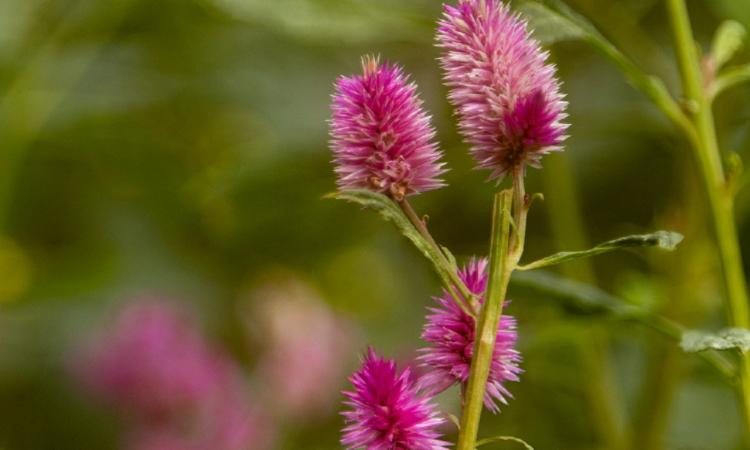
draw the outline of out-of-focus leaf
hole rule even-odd
[[[713,99],[723,92],[739,84],[750,81],[750,64],[746,64],[728,69],[719,75],[711,86],[710,95]]]
[[[715,69],[718,70],[732,58],[742,47],[747,33],[743,25],[736,21],[732,20],[727,20],[722,23],[717,30],[714,36],[711,49],[711,56],[715,65]]]
[[[703,352],[709,350],[738,350],[743,353],[747,352],[750,348],[750,330],[739,328],[728,328],[715,333],[711,333],[693,330],[687,331],[683,334],[680,344],[681,348],[686,352],[690,353]]]
[[[605,242],[587,250],[579,251],[570,251],[560,252],[530,263],[525,265],[518,266],[517,270],[525,271],[550,266],[577,259],[593,256],[612,251],[636,247],[654,247],[672,252],[684,237],[679,233],[667,231],[658,231],[650,234],[634,235],[619,238]]]
[[[526,3],[523,11],[528,17],[529,23],[543,43],[551,43],[543,40],[545,36],[550,37],[579,38],[589,43],[617,66],[634,86],[650,98],[674,123],[683,128],[688,128],[692,126],[680,107],[674,100],[661,79],[644,73],[636,64],[603,36],[586,18],[574,11],[560,0],[538,0],[533,7]]]
[[[237,18],[271,26],[277,32],[303,39],[307,41],[349,43],[394,39],[418,41],[428,41],[432,34],[432,24],[423,18],[425,14],[410,3],[390,0],[376,2],[356,0],[350,0],[337,2],[309,0],[210,0],[217,5]]]
[[[506,441],[516,442],[521,445],[528,450],[534,450],[534,448],[522,439],[517,437],[511,436],[495,436],[493,437],[487,438],[477,441],[476,445],[477,447],[495,442]]]
[[[643,308],[628,303],[594,286],[565,278],[548,272],[540,271],[533,272],[514,272],[511,281],[513,286],[533,290],[540,294],[540,298],[556,300],[568,312],[579,315],[599,316],[616,320],[635,322],[653,330],[674,341],[680,341],[685,331],[681,325]],[[721,355],[711,350],[700,354],[703,359],[728,379],[733,379],[736,372],[734,366]]]
[[[528,2],[520,5],[517,9],[527,20],[530,28],[533,30],[533,36],[542,43],[549,44],[560,41],[581,39],[585,37],[585,31],[569,20],[558,14],[554,14],[545,6],[535,2]]]

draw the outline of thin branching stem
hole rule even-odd
[[[734,215],[733,194],[727,185],[716,135],[714,119],[711,107],[710,94],[706,90],[699,62],[687,9],[684,0],[666,0],[678,59],[685,97],[694,107],[694,111],[690,118],[695,130],[695,136],[689,136],[696,155],[703,183],[706,190],[727,292],[729,321],[734,326],[750,329],[750,315],[747,290]],[[750,434],[750,360],[747,355],[743,355],[740,362],[741,394],[746,430],[746,434]]]
[[[397,202],[404,213],[417,230],[436,251],[440,258],[439,264],[443,265],[444,268],[454,286],[446,286],[446,288],[463,312],[472,317],[476,317],[476,312],[478,309],[478,301],[458,275],[456,268],[450,262],[445,255],[444,251],[437,243],[429,231],[424,220],[420,218],[406,198]],[[458,294],[455,289],[458,289]]]

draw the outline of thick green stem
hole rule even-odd
[[[691,140],[699,165],[701,175],[707,194],[727,291],[729,320],[733,326],[749,328],[750,322],[750,313],[748,309],[748,296],[733,211],[733,194],[727,187],[716,135],[714,121],[709,94],[706,92],[687,10],[684,0],[667,0],[667,4],[677,52],[685,97],[693,110],[693,114],[690,118],[694,126],[695,134]],[[746,431],[750,431],[750,362],[747,355],[743,355],[741,363],[741,390],[746,426]]]
[[[479,424],[483,406],[485,391],[495,344],[496,337],[508,285],[514,266],[510,252],[509,245],[512,199],[512,189],[496,194],[494,203],[489,266],[489,278],[485,302],[476,327],[477,331],[470,371],[470,375],[465,394],[460,431],[456,450],[475,450]]]

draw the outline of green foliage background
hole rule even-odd
[[[441,2],[430,0],[2,0],[0,10],[0,450],[79,450],[116,448],[119,424],[77,392],[65,369],[66,353],[78,338],[95,328],[112,306],[143,292],[160,292],[194,304],[211,338],[229,348],[251,372],[257,351],[243,337],[236,305],[266,275],[282,269],[308,281],[338,312],[360,325],[363,340],[396,357],[416,349],[425,308],[440,286],[429,265],[392,226],[350,204],[320,198],[335,188],[327,142],[328,105],[335,77],[359,71],[359,56],[370,52],[403,64],[413,74],[435,123],[451,171],[446,176],[449,187],[414,199],[419,211],[429,214],[432,233],[461,259],[487,252],[493,185],[484,182],[487,173],[476,172],[458,135],[440,78],[432,37]],[[530,170],[527,190],[544,193],[546,200],[532,208],[526,247],[528,261],[562,249],[577,249],[621,235],[671,228],[687,236],[674,254],[651,251],[613,254],[560,268],[564,275],[590,283],[693,328],[716,329],[724,326],[723,291],[702,191],[690,151],[669,122],[610,65],[583,42],[563,41],[550,48],[568,95],[571,127],[565,153],[546,157],[544,170]],[[520,435],[537,449],[610,449],[613,438],[594,431],[603,418],[596,399],[615,404],[613,431],[639,449],[734,449],[740,437],[739,408],[732,388],[696,356],[682,354],[677,345],[633,324],[574,314],[533,291],[514,288],[508,312],[519,317],[525,376],[512,390],[517,398],[498,416],[485,415],[483,433]],[[647,71],[663,76],[674,94],[680,90],[663,4],[657,0],[568,0],[569,5],[586,16]],[[743,86],[723,95],[715,104],[721,147],[750,159],[750,88]],[[706,50],[720,21],[733,17],[750,29],[750,3],[746,0],[688,1],[697,37]],[[279,449],[336,449],[340,419],[333,414],[311,422],[285,424]],[[746,261],[750,261],[750,189],[739,192],[737,217]],[[745,49],[732,61],[747,62],[750,55]],[[587,365],[592,352],[606,364]],[[446,395],[446,409],[456,408]]]

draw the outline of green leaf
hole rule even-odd
[[[455,292],[455,287],[459,290],[464,299],[469,299],[473,296],[457,275],[457,267],[454,256],[449,252],[442,254],[440,249],[434,246],[423,237],[396,203],[387,196],[367,190],[346,190],[329,194],[324,197],[344,200],[356,203],[366,208],[372,209],[380,213],[383,218],[394,223],[402,234],[411,241],[426,258],[431,261],[444,286],[450,291],[457,304],[469,315],[474,315]]]
[[[443,253],[447,259],[453,270],[456,271],[458,270],[458,266],[456,258],[448,248],[444,246],[441,246]]]
[[[533,272],[514,272],[511,279],[511,284],[516,287],[526,288],[534,291],[538,294],[534,297],[557,300],[567,312],[578,315],[604,315],[619,319],[629,319],[633,317],[640,317],[644,315],[641,309],[622,300],[602,290],[595,286],[573,280],[545,271],[537,271]]]
[[[458,430],[460,430],[460,422],[459,418],[455,415],[451,414],[447,414],[448,417],[451,422],[455,425]]]
[[[710,89],[710,95],[713,99],[723,92],[740,84],[750,81],[750,64],[746,64],[730,68],[722,72],[713,82]]]
[[[560,41],[583,39],[587,33],[579,26],[563,16],[555,13],[545,6],[535,2],[528,2],[520,5],[517,9],[527,20],[531,30],[532,28],[534,38],[545,44],[551,44]]]
[[[627,236],[608,241],[588,250],[559,252],[528,264],[518,266],[517,270],[523,271],[541,268],[562,263],[572,260],[598,255],[604,253],[627,248],[642,247],[656,247],[663,250],[672,251],[682,241],[683,237],[680,233],[665,231],[658,231],[648,234]]]
[[[510,441],[518,443],[522,445],[525,449],[530,450],[534,450],[534,448],[522,439],[517,437],[511,436],[494,436],[496,437],[487,438],[477,441],[476,445],[477,447],[491,443],[501,441]]]
[[[441,263],[441,257],[436,250],[415,228],[397,204],[387,196],[374,192],[366,190],[346,190],[328,194],[325,198],[332,198],[344,200],[356,203],[366,208],[375,210],[385,219],[394,223],[401,233],[410,240],[425,257],[432,261],[441,278],[449,285],[451,285],[447,272],[447,268]]]
[[[588,42],[604,56],[613,62],[625,75],[632,85],[641,91],[675,123],[682,128],[689,129],[692,125],[680,106],[672,97],[662,80],[644,72],[631,60],[609,41],[584,17],[559,0],[540,0],[540,1],[524,3],[519,9],[527,18],[537,38],[543,43],[551,43],[557,40],[578,38]]]
[[[736,349],[745,354],[750,348],[750,330],[739,328],[728,328],[715,333],[710,333],[694,330],[686,331],[683,335],[680,344],[681,348],[686,352],[691,353],[701,352],[709,350],[731,350]]]
[[[510,282],[516,288],[524,288],[536,292],[529,298],[537,298],[547,300],[555,300],[566,312],[578,315],[588,315],[636,323],[646,327],[658,333],[671,340],[679,342],[686,330],[679,324],[642,307],[631,304],[592,285],[565,278],[558,275],[543,271],[533,272],[514,272]],[[727,379],[732,381],[736,374],[736,369],[733,364],[720,354],[714,351],[706,351],[698,355]]]
[[[743,25],[736,21],[732,20],[728,20],[721,23],[714,36],[710,53],[717,71],[733,57],[742,47],[747,33]]]

